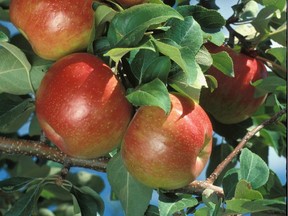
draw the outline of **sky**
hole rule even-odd
[[[105,188],[100,194],[104,201],[106,206],[104,216],[124,216],[123,212],[122,212],[120,203],[117,201],[110,201],[110,197],[111,189],[107,181],[106,173],[101,173],[94,171],[89,170],[80,168],[74,168],[70,171],[75,172],[83,170],[94,173],[102,178],[107,186]],[[269,166],[279,177],[283,185],[286,181],[286,159],[283,157],[279,157],[271,147],[269,154]],[[220,7],[220,13],[226,18],[230,17],[233,12],[231,8],[232,5],[236,4],[237,0],[229,0],[231,1],[223,0],[216,0],[216,4]],[[0,22],[0,24],[3,24],[9,27],[11,34],[14,34],[18,31],[11,24],[7,23]],[[153,195],[151,202],[152,204],[157,205],[158,196],[156,192]],[[27,124],[21,128],[20,133],[26,133],[28,129],[29,124]],[[0,180],[4,179],[8,177],[6,173],[0,170]],[[205,169],[198,178],[200,180],[205,180]],[[195,0],[191,0],[192,5],[198,2]],[[224,33],[227,32],[225,29],[223,29]]]

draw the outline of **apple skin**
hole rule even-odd
[[[87,47],[92,32],[93,18],[92,0],[68,0],[64,1],[54,0],[12,0],[10,6],[10,17],[11,21],[29,41],[35,53],[45,59],[52,60],[56,60],[71,53],[83,50]]]
[[[144,106],[139,108],[129,125],[125,135],[121,150],[123,160],[126,167],[130,174],[145,185],[153,188],[170,189],[180,188],[192,182],[202,171],[210,157],[212,145],[212,128],[211,123],[204,110],[190,99],[173,92],[170,96],[172,108],[170,112],[167,116],[164,111],[158,107],[150,106]]]
[[[224,124],[235,124],[243,121],[247,119],[264,103],[266,96],[256,98],[254,95],[256,90],[256,88],[250,83],[267,77],[267,71],[263,63],[253,58],[241,53],[237,53],[228,47],[222,46],[217,46],[211,43],[206,43],[205,46],[209,52],[214,53],[225,51],[230,55],[234,63],[234,71],[235,77],[229,77],[225,75],[213,66],[206,73],[215,77],[218,82],[218,87],[211,93],[209,89],[202,89],[200,100],[200,105],[218,121]]]
[[[87,53],[75,53],[67,56],[57,61],[48,71],[45,75],[36,94],[36,113],[41,127],[48,138],[61,150],[68,155],[80,158],[94,158],[108,153],[120,144],[132,116],[133,107],[127,100],[125,96],[125,89],[108,66],[95,56]]]

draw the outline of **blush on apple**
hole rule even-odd
[[[23,34],[27,38],[36,54],[45,59],[56,60],[68,54],[86,49],[91,36],[93,23],[93,17],[92,0],[68,0],[64,1],[56,0],[12,0],[10,6],[10,17],[11,21]]]
[[[264,103],[266,96],[258,97],[255,96],[255,87],[251,85],[251,83],[268,76],[267,71],[263,63],[254,58],[253,58],[241,53],[237,53],[228,47],[222,46],[219,47],[211,43],[207,43],[205,46],[209,52],[214,53],[225,51],[229,54],[233,61],[234,65],[234,71],[235,77],[229,77],[225,75],[213,66],[206,73],[215,77],[218,82],[218,87],[212,92],[208,89],[202,89],[200,100],[200,105],[218,121],[224,124],[233,124],[241,122],[247,119]]]
[[[205,166],[210,156],[212,144],[212,127],[209,119],[204,110],[190,99],[179,94],[174,93],[170,95],[172,108],[170,113],[167,116],[161,108],[152,106],[143,106],[137,111],[130,124],[125,135],[122,147],[122,158],[129,172],[134,177],[144,184],[153,188],[174,189],[182,187],[193,181],[201,172]]]
[[[132,106],[127,100],[125,96],[125,90],[121,83],[116,77],[108,66],[95,56],[87,53],[71,54],[57,61],[48,71],[44,77],[37,92],[36,99],[36,112],[40,125],[48,138],[65,153],[72,156],[80,158],[94,158],[105,154],[117,147],[121,142],[132,115]]]

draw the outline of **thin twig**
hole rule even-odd
[[[35,156],[39,158],[50,160],[63,164],[68,164],[72,167],[74,166],[87,168],[92,169],[98,171],[105,172],[106,168],[109,158],[107,157],[102,157],[94,159],[84,159],[72,157],[65,154],[56,148],[48,146],[41,142],[20,139],[13,139],[4,137],[0,137],[0,151],[7,154],[11,154],[31,156]]]
[[[224,169],[233,159],[241,150],[252,137],[263,128],[266,126],[271,124],[277,121],[278,118],[285,114],[287,110],[285,109],[284,109],[277,113],[269,119],[265,121],[261,124],[256,127],[252,130],[248,132],[236,147],[225,159],[225,160],[220,163],[212,173],[206,180],[207,183],[213,184],[218,177]]]

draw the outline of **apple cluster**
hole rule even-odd
[[[92,0],[77,1],[73,0],[62,1],[54,0],[12,0],[10,8],[11,20],[19,29],[28,40],[36,54],[43,58],[56,61],[46,73],[36,94],[36,113],[41,127],[48,138],[62,151],[70,156],[89,159],[105,155],[117,148],[121,149],[121,153],[124,163],[131,175],[146,185],[154,188],[173,189],[183,187],[195,179],[202,171],[210,157],[212,146],[212,126],[206,111],[225,124],[240,122],[249,117],[263,102],[264,98],[254,98],[254,90],[250,82],[266,76],[266,71],[263,65],[241,54],[237,54],[228,48],[207,45],[207,49],[211,52],[227,51],[233,60],[242,62],[235,70],[236,78],[227,78],[213,67],[208,71],[218,80],[219,86],[213,93],[203,89],[200,105],[189,98],[178,93],[170,93],[171,110],[167,115],[160,107],[148,106],[143,106],[135,110],[125,97],[125,89],[120,80],[113,72],[99,57],[83,52],[88,45],[92,33],[93,19]]]

